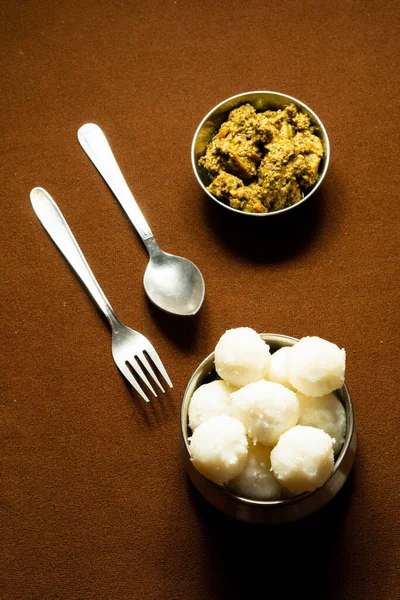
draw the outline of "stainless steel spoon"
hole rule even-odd
[[[104,134],[97,125],[89,123],[82,126],[78,131],[78,139],[83,149],[100,173],[120,203],[142,240],[150,256],[150,260],[144,275],[144,287],[147,295],[154,304],[165,311],[174,314],[188,316],[195,315],[203,303],[205,292],[204,280],[200,271],[192,262],[184,258],[168,254],[160,249],[149,227],[125,180]]]

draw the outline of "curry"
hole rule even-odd
[[[200,158],[199,162],[214,179],[207,188],[217,198],[229,203],[232,208],[251,213],[261,213],[280,210],[301,201],[306,191],[317,182],[319,175],[319,166],[324,152],[321,140],[315,133],[308,114],[299,111],[293,103],[282,109],[257,112],[251,104],[245,104],[232,110],[229,115],[207,147],[205,155]]]

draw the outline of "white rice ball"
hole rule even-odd
[[[299,425],[309,426],[323,430],[334,440],[333,449],[335,455],[339,452],[344,442],[346,431],[346,413],[344,407],[336,395],[332,393],[319,398],[307,397],[298,392],[297,396],[300,409]]]
[[[269,371],[267,379],[272,382],[279,383],[283,385],[289,389],[294,390],[288,378],[286,365],[287,357],[291,350],[291,347],[282,347],[275,352],[271,356]]]
[[[247,458],[248,450],[248,443],[244,426],[240,421],[229,416],[214,416],[197,427],[191,437],[189,446],[191,459],[196,469],[207,478],[218,484],[223,485],[239,475],[243,469]]]
[[[222,379],[238,388],[261,379],[267,374],[270,362],[269,346],[263,342],[259,335],[253,329],[246,327],[242,327],[226,331],[221,337],[216,346],[215,351],[215,367],[217,372]]]
[[[287,371],[289,380],[295,389],[307,396],[320,397],[330,393],[339,388],[344,384],[345,365],[345,350],[332,343],[317,337],[304,337],[291,348],[291,352],[287,355]]]
[[[246,428],[248,434],[255,442],[259,442],[267,446],[273,446],[278,440],[281,434],[297,424],[299,416],[299,407],[296,394],[280,384],[262,380],[245,386],[231,395],[232,415],[241,421]]]
[[[271,449],[261,444],[255,444],[250,443],[248,449],[248,455],[246,463],[243,470],[240,475],[230,482],[230,489],[238,495],[247,498],[257,500],[275,500],[279,498],[283,489],[274,476],[271,470],[270,455]]]
[[[220,379],[203,385],[196,389],[191,398],[188,411],[189,422],[189,426],[193,432],[201,423],[212,417],[223,415],[231,416],[231,410],[230,394],[236,389]]]
[[[271,453],[271,465],[274,475],[281,484],[295,494],[314,490],[322,486],[330,476],[334,465],[334,458],[331,437],[323,431],[312,427],[298,425],[284,433]]]

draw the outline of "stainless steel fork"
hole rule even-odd
[[[139,383],[143,382],[156,397],[157,395],[149,379],[153,380],[164,393],[163,388],[149,361],[149,358],[171,388],[173,387],[169,377],[156,351],[148,339],[138,332],[127,327],[119,320],[92,272],[78,244],[60,210],[50,195],[43,188],[37,187],[31,191],[30,197],[33,209],[44,227],[60,251],[75,271],[110,324],[112,331],[112,354],[116,365],[129,382],[145,401],[149,403],[149,399]]]

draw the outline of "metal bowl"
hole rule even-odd
[[[232,213],[242,214],[248,217],[263,218],[288,212],[302,204],[318,189],[324,178],[328,168],[330,156],[330,146],[327,133],[320,119],[310,108],[300,101],[288,95],[269,91],[254,91],[236,95],[223,101],[213,108],[203,119],[197,129],[192,143],[191,154],[192,166],[197,180],[205,193],[215,202]],[[311,122],[315,129],[315,134],[319,136],[323,144],[324,154],[319,167],[319,179],[307,192],[301,200],[292,206],[279,210],[263,213],[247,213],[231,207],[216,197],[207,190],[207,186],[211,183],[212,177],[206,169],[198,164],[200,157],[204,155],[208,144],[217,132],[222,123],[226,120],[231,110],[245,103],[251,103],[257,111],[282,109],[290,103],[294,103],[301,111],[309,114]]]
[[[191,398],[195,390],[201,385],[218,378],[214,366],[214,352],[201,363],[192,376],[184,394],[181,411],[181,429],[185,467],[192,482],[202,496],[212,505],[226,515],[242,521],[258,524],[281,524],[296,521],[313,513],[328,503],[339,491],[348,477],[354,461],[356,446],[353,409],[350,394],[346,385],[336,392],[346,411],[346,434],[343,446],[335,461],[333,472],[323,486],[312,492],[304,493],[290,499],[271,501],[259,501],[247,499],[236,495],[231,491],[208,480],[196,470],[190,459],[189,446],[188,410]],[[271,354],[283,346],[291,346],[298,341],[296,338],[274,334],[260,334],[261,338],[270,346]]]

